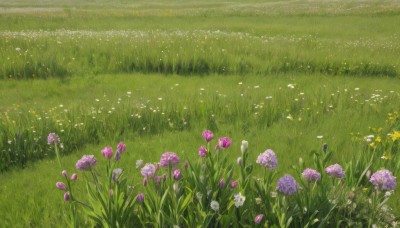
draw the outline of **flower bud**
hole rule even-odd
[[[198,150],[200,158],[201,157],[206,157],[207,155],[207,151],[205,147],[203,146],[201,146]]]
[[[65,192],[64,195],[64,201],[67,202],[68,202],[70,197],[68,192]]]
[[[144,185],[142,186],[147,186],[147,178],[144,178],[142,184]]]
[[[144,195],[140,192],[138,192],[137,200],[139,203],[143,203],[144,201]]]
[[[241,157],[238,157],[237,162],[238,165],[241,166],[243,162]]]
[[[173,176],[175,180],[177,180],[181,179],[182,175],[180,169],[175,170],[173,172]]]
[[[57,182],[56,185],[57,188],[61,190],[66,190],[66,188],[65,184],[61,182]]]
[[[185,169],[187,169],[189,166],[189,162],[186,160],[184,164]]]
[[[62,172],[62,176],[66,178],[68,178],[68,175],[66,170],[63,170]]]
[[[78,176],[77,175],[76,173],[73,173],[71,177],[71,180],[74,181],[76,180]]]
[[[246,152],[248,148],[248,142],[246,140],[242,140],[241,149],[242,154]]]
[[[238,182],[236,181],[231,181],[230,183],[230,187],[233,188],[237,187],[238,186]]]
[[[257,224],[260,224],[263,218],[263,214],[260,214],[256,216],[254,221],[256,225]]]
[[[219,181],[219,185],[221,189],[225,188],[225,183],[224,179],[222,179]]]
[[[111,147],[105,147],[101,152],[103,157],[108,158],[106,159],[110,159],[112,157],[113,153],[113,151]]]
[[[122,142],[120,142],[117,146],[117,152],[118,150],[121,154],[122,153],[126,151],[126,145]]]

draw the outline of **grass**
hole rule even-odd
[[[128,146],[128,152],[122,162],[132,177],[132,184],[140,184],[138,171],[134,169],[134,160],[156,161],[164,151],[173,151],[194,159],[202,142],[200,135],[203,130],[210,129],[220,136],[230,136],[233,140],[234,159],[238,156],[241,139],[249,140],[252,161],[267,148],[274,148],[279,160],[279,173],[292,172],[290,168],[301,156],[308,165],[314,150],[318,150],[325,141],[334,152],[333,160],[337,162],[347,161],[365,149],[364,136],[378,133],[371,130],[382,127],[384,134],[399,128],[386,123],[387,115],[399,109],[399,47],[400,7],[398,1],[337,1],[333,2],[305,1],[152,1],[52,1],[5,0],[0,3],[0,160],[0,208],[1,226],[32,226],[54,227],[61,226],[67,208],[54,184],[60,178],[53,152],[46,143],[48,132],[58,132],[64,144],[63,158],[72,173],[74,163],[84,154],[99,154],[103,147],[124,140]],[[390,205],[398,206],[400,197],[397,191]],[[386,165],[383,159],[376,163]]]

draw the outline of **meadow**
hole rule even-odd
[[[332,2],[304,1],[240,1],[222,2],[172,1],[138,2],[118,1],[43,1],[38,4],[23,0],[0,3],[0,143],[0,207],[1,227],[64,227],[70,208],[54,184],[61,176],[54,148],[47,144],[49,132],[56,132],[61,140],[60,153],[64,167],[72,173],[75,162],[84,154],[93,154],[99,157],[104,146],[124,141],[128,147],[120,163],[130,184],[143,191],[140,170],[134,167],[137,160],[156,161],[165,151],[174,151],[182,158],[194,161],[198,158],[198,148],[204,142],[200,135],[207,128],[217,135],[230,137],[232,141],[229,158],[236,164],[242,139],[249,142],[249,162],[255,162],[259,154],[270,148],[274,150],[279,160],[277,175],[291,174],[295,176],[298,168],[310,166],[325,142],[332,156],[330,162],[342,164],[346,172],[345,184],[357,190],[370,188],[363,165],[367,165],[371,172],[385,167],[398,177],[400,173],[399,142],[394,136],[399,130],[399,66],[400,48],[398,28],[400,24],[399,5],[396,1],[338,1]],[[396,189],[385,207],[393,214],[389,222],[394,225],[400,216],[400,195]],[[75,194],[83,198],[86,190],[84,181],[77,181]],[[359,221],[355,215],[349,212],[354,218],[335,217],[348,225]],[[80,226],[91,226],[94,222],[84,216],[78,221]],[[99,170],[105,170],[107,164],[99,159]],[[262,171],[255,169],[254,176],[261,175]],[[235,166],[233,170],[239,173],[242,168]],[[361,209],[358,216],[365,216]]]

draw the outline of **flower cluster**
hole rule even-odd
[[[277,165],[277,159],[275,153],[270,148],[263,153],[259,155],[256,161],[259,164],[265,167],[266,168],[271,170],[276,169]]]
[[[384,191],[387,190],[393,190],[395,189],[397,185],[396,181],[396,177],[393,176],[392,172],[388,171],[390,170],[382,169],[384,170],[380,170],[371,175],[370,180],[370,182],[374,185],[375,189]]]
[[[284,195],[288,196],[292,195],[297,192],[297,188],[298,189],[296,180],[290,175],[286,174],[288,175],[286,175],[278,180],[278,182],[276,190],[283,193]]]
[[[336,178],[341,179],[345,177],[345,173],[342,168],[339,164],[333,164],[335,165],[328,166],[325,170],[326,173],[331,176]]]
[[[77,169],[80,170],[90,170],[95,164],[96,166],[97,161],[94,156],[95,155],[84,155],[81,159],[77,161],[76,166]]]
[[[308,168],[303,171],[302,175],[306,181],[311,182],[316,182],[320,180],[321,178],[321,174],[317,171],[313,169],[309,168]]]

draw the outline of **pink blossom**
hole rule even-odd
[[[64,183],[62,182],[57,182],[56,185],[57,188],[61,190],[66,190],[66,187]]]
[[[108,158],[106,159],[110,159],[112,157],[113,153],[113,151],[111,147],[105,147],[101,152],[103,157]]]
[[[219,141],[219,146],[225,149],[229,147],[231,144],[231,140],[227,137],[221,137],[223,138],[219,138],[218,143]]]
[[[97,161],[93,155],[84,155],[76,164],[76,168],[79,170],[90,170],[97,162]]]
[[[206,157],[207,155],[207,151],[205,147],[203,146],[201,146],[198,150],[200,158],[201,157]]]
[[[209,130],[207,130],[203,132],[202,136],[205,140],[206,142],[210,142],[214,137],[213,133]]]
[[[180,161],[179,157],[174,153],[172,152],[165,152],[161,157],[159,162],[160,166],[165,167],[174,167],[178,165]]]

